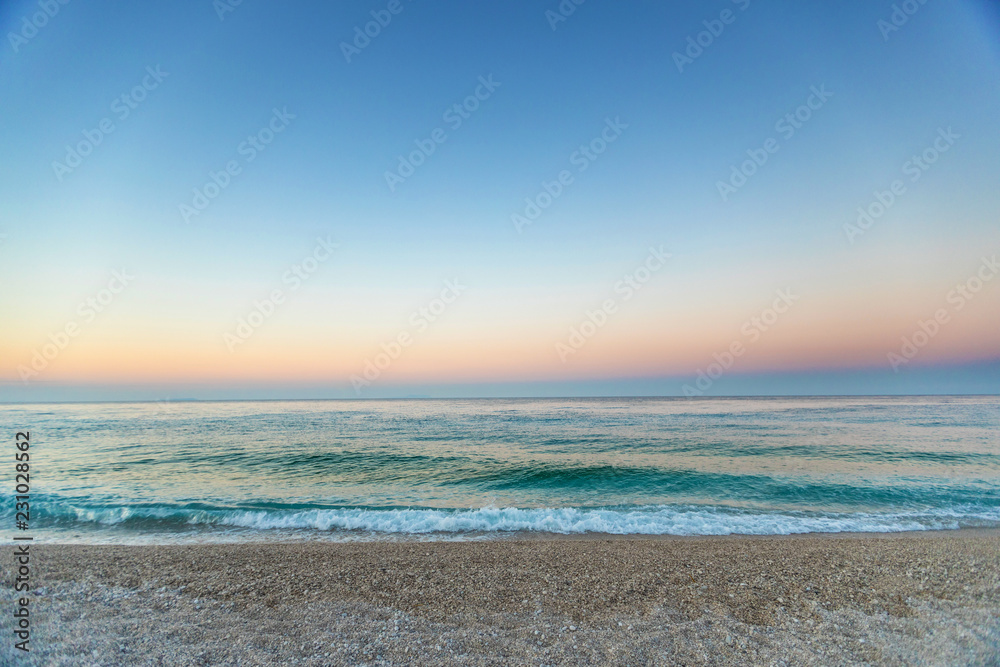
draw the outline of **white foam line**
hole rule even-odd
[[[154,519],[184,521],[190,525],[217,525],[257,530],[284,529],[342,530],[408,534],[527,531],[569,534],[592,533],[664,535],[788,534],[822,532],[890,532],[960,528],[971,525],[995,525],[1000,523],[1000,508],[969,507],[892,513],[817,513],[739,510],[696,506],[649,506],[630,509],[593,509],[563,508],[557,509],[485,508],[451,511],[435,509],[334,509],[289,511],[215,510],[173,510],[165,508],[136,508],[120,507],[96,509],[71,508],[78,522],[118,525],[130,519]]]

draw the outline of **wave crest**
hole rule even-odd
[[[457,510],[422,508],[261,509],[201,509],[158,507],[80,507],[71,505],[52,517],[58,524],[67,519],[71,522],[138,528],[217,526],[255,531],[286,530],[331,531],[355,531],[390,534],[533,532],[564,534],[600,533],[626,535],[721,535],[734,534],[767,535],[826,532],[894,532],[1000,526],[1000,508],[966,507],[920,511],[876,513],[846,513],[748,510],[725,507],[682,505],[665,505],[624,508],[499,508],[489,507]]]

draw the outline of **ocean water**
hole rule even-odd
[[[37,541],[100,543],[218,542],[252,540],[487,539],[519,532],[705,535],[928,530],[1000,526],[1000,397],[863,398],[398,400],[394,401],[183,402],[37,405],[0,405],[0,422],[8,427],[10,459],[0,526],[9,535],[13,526],[13,443],[16,430],[31,431],[31,533]]]

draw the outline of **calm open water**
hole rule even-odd
[[[8,535],[13,524],[13,443],[16,430],[31,431],[32,532],[36,540],[87,542],[167,542],[305,539],[480,538],[522,531],[657,534],[778,534],[807,532],[927,530],[1000,526],[1000,397],[908,397],[904,398],[635,399],[566,399],[232,402],[0,405],[0,422],[8,426],[10,463],[0,526]]]

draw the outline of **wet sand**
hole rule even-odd
[[[836,535],[678,538],[521,536],[495,541],[308,543],[170,546],[104,546],[32,545],[32,650],[29,661],[13,649],[7,620],[0,662],[32,664],[170,665],[543,664],[914,664],[997,664],[1000,659],[1000,531],[943,531],[889,535]],[[12,600],[12,547],[0,548],[5,599]]]

